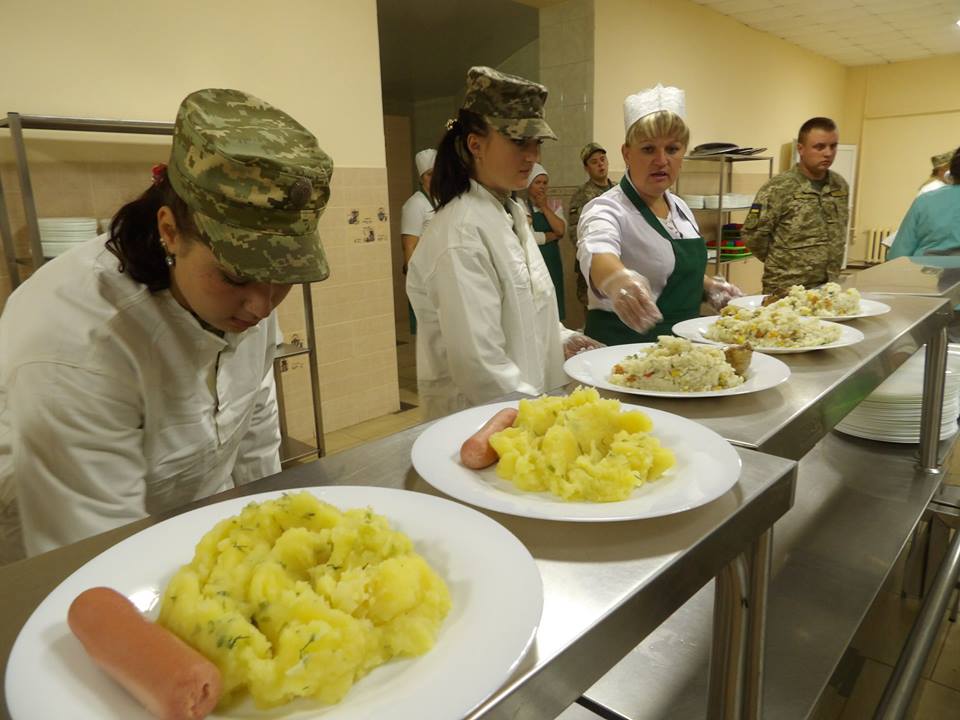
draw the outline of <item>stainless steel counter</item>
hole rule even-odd
[[[862,293],[882,293],[902,295],[918,295],[949,298],[954,305],[960,303],[960,256],[920,256],[916,257],[903,257],[854,273],[843,282],[844,288],[856,288]]]
[[[764,717],[785,720],[807,717],[939,484],[939,478],[915,468],[916,446],[879,443],[833,433],[827,436],[799,463],[796,505],[775,526],[773,570],[768,602]],[[709,584],[585,694],[588,700],[631,720],[670,718],[676,720],[703,718],[702,701],[707,691],[705,684],[713,602],[713,584]],[[952,446],[953,438],[940,444],[942,455]]]
[[[847,348],[776,356],[789,365],[792,374],[788,381],[776,388],[753,394],[704,399],[661,399],[604,391],[603,395],[685,416],[711,428],[733,443],[790,459],[800,459],[849,412],[952,318],[952,307],[946,300],[930,297],[876,296],[893,307],[891,312],[881,316],[851,321],[850,325],[862,331],[866,337],[863,342]]]
[[[555,718],[630,650],[714,576],[722,571],[788,510],[793,500],[796,463],[740,449],[743,466],[740,481],[732,490],[708,505],[677,515],[651,520],[606,524],[546,522],[490,513],[524,543],[536,560],[544,585],[544,611],[534,647],[514,677],[470,718]],[[180,512],[223,499],[270,490],[330,484],[377,485],[434,493],[410,468],[410,450],[421,426],[280,474],[184,508]],[[18,630],[42,598],[67,575],[95,555],[141,529],[162,520],[163,516],[147,519],[31,559],[0,568],[0,668],[2,672]],[[577,707],[568,712],[583,716]]]

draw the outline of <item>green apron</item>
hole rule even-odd
[[[548,270],[552,280],[558,305],[559,318],[562,322],[565,317],[564,281],[562,260],[558,240],[554,239],[543,245],[538,245],[545,264]],[[533,224],[532,229],[537,232],[554,232],[544,214],[538,210],[533,210],[531,206]]]
[[[417,322],[415,314],[408,300],[409,327],[411,335],[417,335]],[[436,210],[434,203],[430,196],[421,188],[417,191],[424,195],[431,207]]]
[[[664,319],[644,334],[638,333],[624,324],[614,312],[597,309],[588,310],[584,334],[607,345],[613,345],[656,341],[658,336],[672,334],[672,326],[679,322],[699,316],[703,292],[703,283],[707,262],[707,252],[703,237],[673,239],[624,175],[620,183],[621,188],[650,226],[671,243],[675,261],[675,267],[660,295],[656,304]]]

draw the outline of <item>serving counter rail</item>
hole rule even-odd
[[[791,367],[791,379],[774,389],[751,395],[703,400],[664,400],[631,396],[633,401],[693,418],[711,427],[733,443],[801,461],[795,506],[775,526],[768,612],[763,717],[782,719],[807,717],[896,560],[941,484],[938,467],[956,437],[940,442],[938,436],[946,346],[946,325],[953,316],[952,299],[931,295],[875,295],[892,308],[889,314],[851,322],[866,335],[864,342],[842,349],[778,356]],[[682,720],[704,717],[696,701],[706,695],[703,677],[707,667],[713,587],[707,586],[584,695],[586,704],[611,717]],[[926,343],[928,370],[924,379],[924,418],[921,447],[859,440],[830,430],[911,355]],[[626,400],[627,394],[603,393]]]
[[[740,668],[747,670],[759,660],[754,653],[741,660],[740,648],[761,647],[763,601],[769,558],[766,532],[793,502],[796,463],[739,448],[742,470],[739,483],[717,500],[699,508],[658,519],[613,523],[559,523],[488,513],[520,539],[534,557],[544,584],[544,610],[533,648],[508,683],[467,717],[474,718],[555,718],[583,692],[714,576],[721,576],[718,586],[729,590],[719,621],[725,641],[716,643],[716,667],[731,670],[718,678],[711,715],[731,718],[742,704]],[[425,427],[421,426],[296,468],[182,508],[181,512],[225,499],[267,491],[325,485],[376,485],[436,494],[410,467],[411,444]],[[58,583],[97,554],[165,517],[152,517],[39,556],[0,568],[0,656],[4,668],[17,633],[36,606]],[[728,568],[743,570],[744,561],[759,568],[750,574],[761,597],[745,612],[737,585]],[[759,691],[745,683],[742,691],[759,698]],[[575,717],[585,715],[575,707],[567,712]],[[496,619],[492,619],[491,632],[496,632]]]

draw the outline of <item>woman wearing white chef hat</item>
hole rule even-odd
[[[415,155],[415,162],[419,178],[419,189],[403,204],[401,212],[401,239],[403,254],[402,274],[406,275],[409,263],[420,237],[435,213],[435,207],[430,195],[430,184],[433,173],[433,167],[437,153],[435,149],[430,148],[422,150]],[[416,317],[408,302],[410,328],[411,334],[416,334]]]
[[[564,303],[563,266],[558,241],[566,233],[566,222],[563,218],[562,205],[547,198],[547,190],[549,183],[549,175],[541,164],[535,163],[528,179],[526,209],[530,220],[534,238],[549,272],[553,283],[558,303],[559,318],[562,322],[565,318]]]
[[[668,190],[677,179],[689,140],[682,89],[658,85],[625,98],[624,107],[626,138],[621,150],[627,169],[619,185],[586,205],[578,224],[578,257],[584,277],[589,278],[589,303],[585,334],[608,345],[655,341],[658,335],[670,334],[673,324],[698,316],[702,300],[718,310],[741,291],[722,279],[705,276],[707,255],[704,241],[689,206]]]

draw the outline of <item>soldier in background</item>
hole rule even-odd
[[[847,225],[849,189],[845,179],[829,169],[836,158],[839,137],[835,123],[827,117],[814,117],[800,127],[797,144],[799,160],[795,166],[769,180],[759,191],[745,221],[742,231],[745,244],[764,264],[763,293],[772,293],[797,284],[811,286],[838,280],[843,259]]]
[[[580,155],[584,168],[590,178],[576,190],[571,198],[568,216],[568,237],[576,250],[578,241],[577,227],[581,210],[589,201],[599,196],[614,186],[608,176],[608,163],[606,151],[602,146],[595,142],[590,142],[581,150]],[[574,263],[577,281],[577,297],[586,309],[588,303],[587,288],[579,263]]]

